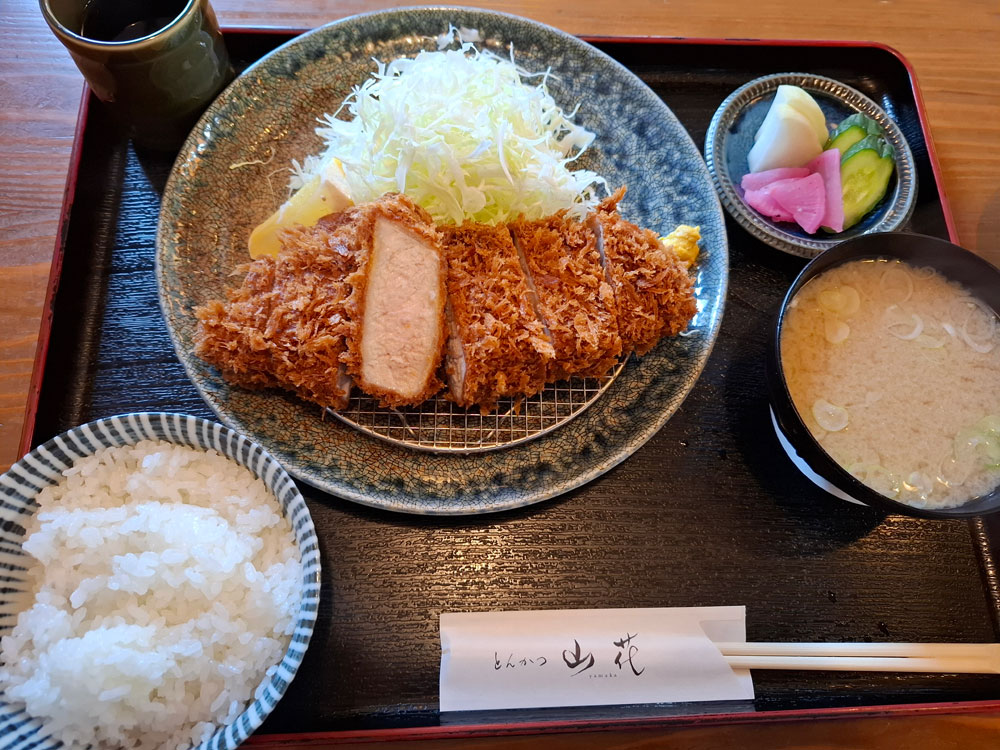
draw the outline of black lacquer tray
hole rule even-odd
[[[1000,593],[995,566],[1000,524],[988,521],[938,522],[889,515],[845,504],[815,488],[786,458],[770,425],[763,368],[768,330],[783,294],[806,261],[768,248],[727,219],[731,253],[730,292],[719,338],[702,377],[679,411],[653,439],[623,464],[578,491],[519,511],[465,518],[403,516],[359,506],[302,485],[322,543],[324,577],[320,618],[300,674],[254,741],[292,734],[301,739],[451,735],[681,721],[722,721],[829,715],[858,711],[971,710],[1000,707],[1000,676],[795,672],[756,672],[754,706],[644,707],[501,714],[453,719],[437,712],[439,658],[438,615],[444,611],[746,604],[749,640],[989,642],[1000,636]],[[175,155],[137,150],[111,125],[97,101],[85,100],[22,449],[93,418],[137,410],[179,411],[212,418],[174,354],[157,302],[153,265],[159,198]],[[906,62],[890,49],[871,44],[645,39],[590,39],[634,71],[662,97],[700,145],[715,108],[735,87],[774,71],[803,71],[829,76],[863,91],[897,119],[916,157],[920,196],[909,230],[956,240],[938,183],[916,85]],[[293,36],[290,31],[228,31],[227,41],[235,61],[244,66]]]

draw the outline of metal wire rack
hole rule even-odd
[[[623,360],[604,376],[593,378],[576,378],[547,385],[543,391],[529,398],[502,398],[494,412],[480,415],[478,408],[465,409],[439,395],[416,407],[398,409],[379,407],[372,397],[356,392],[345,409],[329,412],[345,423],[379,439],[418,450],[437,453],[477,453],[509,447],[537,438],[564,424],[587,408],[609,387],[625,366]]]

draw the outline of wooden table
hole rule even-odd
[[[804,4],[795,0],[660,0],[621,0],[615,4],[596,0],[503,0],[489,4],[494,8],[536,19],[575,34],[880,41],[897,49],[911,62],[918,78],[941,168],[942,187],[949,199],[961,244],[1000,265],[1000,14],[994,0],[907,0],[851,0]],[[34,0],[6,0],[0,7],[0,471],[16,459],[46,289],[83,81],[66,52],[47,29]],[[213,0],[221,23],[227,27],[263,25],[306,28],[355,13],[398,5],[384,0],[342,0],[336,3],[317,0]],[[985,738],[994,731],[1000,736],[1000,719],[905,721],[911,745],[919,745],[913,732],[932,732],[937,739],[963,737],[967,747],[986,747]],[[750,747],[761,736],[761,747],[788,747],[766,731],[748,731],[736,738],[728,732],[652,738],[656,746],[710,747],[719,742]],[[855,729],[871,739],[885,729],[878,721]],[[628,738],[619,737],[607,746],[632,746]],[[801,734],[801,742],[817,742],[816,736]]]

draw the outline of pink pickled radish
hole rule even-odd
[[[792,215],[784,210],[771,195],[770,186],[776,183],[771,183],[758,190],[749,190],[744,195],[744,199],[749,206],[761,214],[777,221],[782,221],[789,222],[793,221]]]
[[[826,185],[822,176],[816,172],[802,178],[782,180],[773,183],[769,186],[771,196],[785,212],[790,213],[803,230],[811,234],[817,231],[824,217],[826,209]]]
[[[803,167],[781,167],[761,172],[745,174],[741,181],[741,186],[744,191],[751,191],[758,190],[773,182],[784,179],[805,177],[811,172],[816,170],[811,168]]]
[[[807,165],[808,171],[820,174],[825,184],[826,203],[824,215],[819,224],[837,233],[843,230],[844,218],[840,165],[841,157],[840,151],[836,147],[825,151]]]

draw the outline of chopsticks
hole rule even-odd
[[[730,643],[720,642],[715,644],[733,669],[864,671],[912,672],[933,673],[1000,673],[1000,643],[980,644],[952,643],[939,644],[929,643]]]

